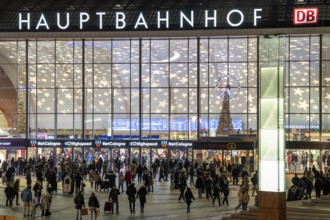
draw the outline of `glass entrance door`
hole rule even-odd
[[[82,162],[83,160],[83,148],[81,147],[74,147],[73,150],[73,155],[74,161],[77,161]]]
[[[129,153],[127,148],[116,148],[112,149],[112,157],[115,162],[115,167],[117,172],[121,171],[119,170],[124,170],[128,169]]]
[[[131,148],[130,162],[131,164],[134,160],[136,163],[136,164],[140,164],[141,163],[140,160],[140,148]]]
[[[150,161],[151,157],[150,152],[150,148],[142,148],[141,151],[141,155],[142,155],[141,159],[141,163],[142,167],[146,166],[149,170],[150,168]]]
[[[66,147],[60,148],[62,147],[57,147],[56,150],[56,158],[58,162],[61,161],[65,160],[70,159],[72,160],[73,156],[73,149],[70,147]]]

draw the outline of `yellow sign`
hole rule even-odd
[[[227,144],[227,149],[230,150],[236,150],[236,144],[232,142],[231,142]]]

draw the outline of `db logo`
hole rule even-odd
[[[317,24],[318,22],[318,8],[295,8],[294,11],[294,25],[302,25],[313,24]]]

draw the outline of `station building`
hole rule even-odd
[[[282,62],[285,76],[285,110],[286,172],[302,172],[304,168],[314,165],[322,170],[330,165],[330,54],[329,15],[330,2],[317,0],[268,1],[264,0],[248,1],[223,1],[192,0],[144,1],[132,0],[100,1],[60,0],[54,1],[16,0],[0,2],[0,160],[45,157],[58,161],[67,158],[91,161],[102,156],[111,166],[114,159],[119,158],[127,163],[135,160],[148,166],[155,158],[180,159],[210,163],[216,160],[223,162],[244,164],[250,171],[255,170],[258,162],[259,79],[258,74],[263,67]]]

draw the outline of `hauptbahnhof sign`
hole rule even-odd
[[[32,21],[30,12],[22,13],[18,13],[18,30],[25,30],[46,31],[53,30],[69,30],[73,28],[72,17],[78,17],[78,22],[75,24],[78,29],[82,31],[94,24],[92,29],[101,30],[125,30],[129,29],[138,30],[149,30],[149,28],[160,30],[167,29],[186,29],[198,27],[201,28],[217,28],[222,26],[235,27],[244,26],[244,23],[251,23],[253,28],[258,26],[258,21],[262,19],[262,8],[255,8],[245,13],[253,14],[252,19],[247,21],[246,15],[244,15],[244,12],[238,9],[233,9],[225,13],[220,14],[218,10],[207,10],[203,11],[204,17],[196,16],[196,13],[193,9],[187,12],[179,11],[178,14],[174,14],[169,11],[161,12],[159,11],[155,12],[156,16],[156,23],[150,23],[146,16],[148,13],[139,12],[137,17],[133,19],[131,25],[128,24],[127,17],[127,13],[123,12],[112,12],[114,13],[100,12],[91,13],[85,12],[80,12],[77,14],[67,12],[63,13],[53,13],[46,15],[45,13],[35,14],[36,20]],[[174,19],[178,19],[175,24],[169,22]],[[220,22],[225,15],[225,23]],[[56,20],[55,25],[50,22]],[[203,20],[197,24],[196,20]]]
[[[55,8],[44,7],[30,8],[22,10],[18,6],[10,11],[6,11],[5,6],[0,6],[0,31],[13,32],[64,32],[73,31],[77,32],[92,31],[156,31],[179,30],[231,29],[247,29],[270,28],[313,27],[317,27],[330,26],[330,18],[327,14],[328,3],[324,2],[316,4],[315,1],[307,1],[303,4],[296,4],[289,1],[282,1],[265,1],[237,3],[225,4],[220,4],[217,0],[212,7],[203,6],[185,7],[179,6],[171,8],[133,8],[135,9],[125,8],[115,9],[104,5],[97,8],[91,8],[87,5],[82,5],[74,10],[69,10],[65,8]]]

